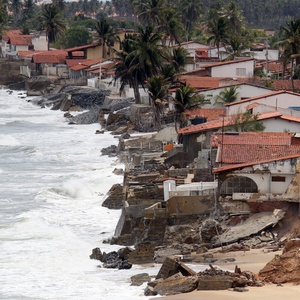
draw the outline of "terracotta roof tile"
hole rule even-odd
[[[294,133],[273,133],[258,132],[254,133],[241,133],[229,135],[215,134],[211,139],[212,146],[216,146],[219,148],[217,161],[226,164],[239,164],[270,160],[275,159],[279,159],[286,156],[295,155],[300,155],[300,147],[299,138],[294,138]]]
[[[66,60],[67,52],[63,50],[54,50],[50,51],[40,51],[32,55],[33,61],[35,63],[45,63],[45,64],[49,63],[62,64],[66,62]]]
[[[283,156],[270,159],[263,160],[259,161],[250,162],[238,164],[233,164],[225,166],[220,167],[218,168],[214,168],[212,172],[215,173],[221,173],[225,171],[228,171],[236,169],[248,167],[265,163],[283,160],[289,159],[296,158],[300,157],[299,150],[298,153],[291,155]]]
[[[291,80],[275,80],[272,84],[273,88],[277,90],[287,90],[292,91],[293,89]],[[298,79],[299,80],[294,80],[294,89],[296,90],[300,90],[300,80]]]
[[[66,63],[69,68],[75,65],[83,64],[89,66],[91,66],[99,63],[103,61],[103,58],[97,58],[95,59],[66,59]]]
[[[10,36],[9,40],[9,44],[14,45],[32,45],[32,40],[33,36],[29,35],[12,35],[14,36]]]
[[[243,58],[245,59],[240,59],[225,61],[213,63],[201,66],[201,68],[208,68],[220,66],[224,65],[235,64],[248,61],[254,61],[254,59],[252,58]]]
[[[196,125],[185,127],[178,130],[178,134],[181,134],[186,135],[210,130],[217,129],[224,127],[231,126],[229,125],[234,125],[235,121],[234,120],[234,116],[226,116],[226,117],[218,119],[219,120],[212,120],[212,121]],[[273,112],[269,112],[263,113],[258,116],[258,120],[263,120],[272,118],[279,117],[283,114],[277,111],[271,111]]]
[[[197,109],[185,110],[185,114],[188,119],[192,119],[198,117],[203,117],[207,119],[207,121],[215,120],[226,114],[226,109],[220,108],[222,109],[208,109],[201,108]]]
[[[217,88],[229,85],[234,85],[236,82],[238,85],[238,81],[234,80],[231,78],[222,78],[202,77],[198,76],[182,75],[179,79],[186,84],[198,89],[206,89]]]

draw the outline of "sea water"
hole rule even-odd
[[[100,262],[89,258],[93,248],[98,247],[103,251],[108,252],[122,247],[101,242],[112,237],[121,211],[108,209],[101,206],[110,187],[116,183],[122,183],[123,178],[112,173],[115,168],[123,167],[116,158],[101,155],[101,149],[117,143],[117,139],[107,132],[103,134],[95,134],[96,130],[101,129],[99,124],[83,125],[69,125],[62,112],[33,105],[24,92],[9,91],[3,87],[0,91],[0,299],[20,300],[44,300],[48,299],[61,300],[70,299],[74,300],[131,299],[149,299],[143,295],[144,286],[135,287],[130,285],[130,276],[147,271],[151,275],[157,275],[160,266],[151,266],[147,269],[135,265],[129,270],[119,270],[100,268]]]

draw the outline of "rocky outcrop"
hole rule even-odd
[[[111,209],[120,209],[123,207],[123,203],[125,196],[125,194],[123,190],[123,186],[120,184],[114,184],[108,192],[107,194],[108,196],[103,203],[102,206]]]
[[[289,240],[286,244],[283,250],[282,255],[276,255],[273,260],[272,260],[259,272],[259,276],[261,280],[277,284],[282,283],[291,283],[300,284],[300,239],[296,239],[292,240]]]
[[[100,248],[96,248],[92,250],[92,254],[90,255],[90,259],[95,259],[100,261],[104,264],[101,265],[105,268],[122,269],[130,269],[133,265],[128,261],[128,257],[129,255],[133,250],[127,247],[126,247],[116,251],[114,251],[107,253],[101,251]]]

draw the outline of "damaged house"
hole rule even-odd
[[[300,191],[299,186],[300,178],[299,174],[300,168],[300,135],[296,133],[246,132],[239,133],[217,133],[211,136],[211,141],[212,151],[216,151],[216,166],[212,172],[218,176],[218,181],[221,207],[229,213],[246,212],[252,213],[264,211],[270,211],[274,209],[287,209],[291,208],[295,211],[299,211],[299,207]]]

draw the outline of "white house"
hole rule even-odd
[[[235,83],[237,84],[228,85],[224,87],[213,88],[209,89],[203,90],[200,94],[204,95],[206,99],[210,99],[211,103],[212,104],[207,104],[203,105],[203,107],[208,108],[216,108],[215,101],[216,97],[225,89],[236,86],[237,88],[236,93],[237,91],[237,101],[253,97],[262,95],[263,94],[271,93],[273,91],[272,90],[261,86],[253,85],[255,84],[243,83]],[[220,104],[222,107],[224,106]]]
[[[270,93],[242,100],[227,104],[224,105],[227,109],[227,115],[232,115],[240,113],[245,112],[249,109],[249,105],[255,103],[265,104],[266,105],[273,106],[275,109],[280,108],[296,110],[300,110],[300,94],[287,91],[275,91]]]

